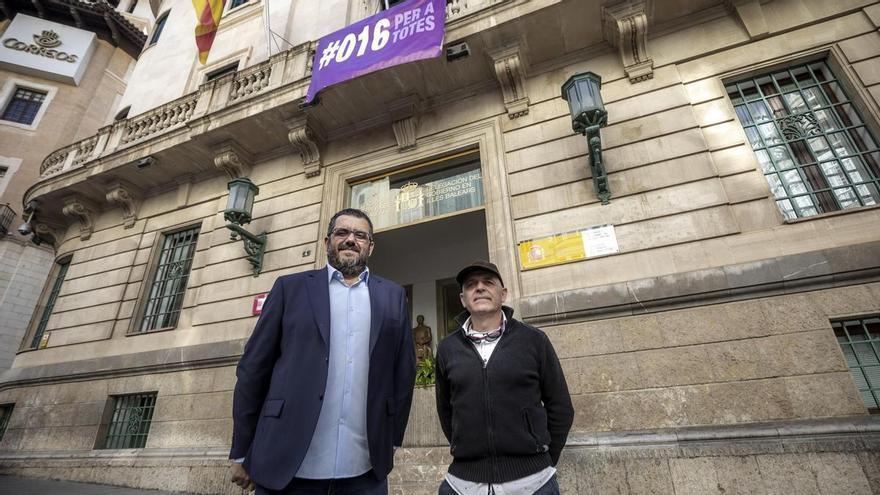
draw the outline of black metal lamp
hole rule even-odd
[[[239,235],[242,238],[248,261],[252,264],[254,277],[258,276],[262,267],[262,262],[267,236],[265,232],[256,236],[240,226],[250,223],[252,216],[252,211],[255,197],[259,192],[259,188],[247,178],[232,179],[228,184],[229,193],[226,208],[224,212],[224,217],[229,223],[225,227],[232,231],[231,240],[238,240]]]
[[[604,107],[600,92],[601,84],[601,77],[591,72],[573,75],[562,86],[562,97],[568,102],[572,119],[572,127],[574,131],[587,137],[591,168],[595,191],[602,204],[609,204],[611,196],[607,177],[602,160],[601,140],[599,130],[607,124],[607,112]]]

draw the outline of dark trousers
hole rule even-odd
[[[256,495],[380,495],[388,495],[387,479],[378,480],[372,470],[362,475],[351,478],[320,480],[315,480],[299,478],[294,478],[290,484],[282,490],[270,490],[260,486],[256,487]]]
[[[533,495],[560,495],[560,491],[556,476],[554,473],[554,476],[546,483],[536,491]],[[456,493],[446,480],[444,480],[438,490],[438,495],[457,495]]]

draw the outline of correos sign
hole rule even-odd
[[[12,70],[69,83],[78,84],[87,67],[88,60],[94,50],[96,37],[94,33],[18,13],[0,39],[0,66]]]

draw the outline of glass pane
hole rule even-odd
[[[781,173],[783,180],[792,194],[801,194],[809,192],[796,168],[791,170],[785,171]]]
[[[831,192],[826,190],[827,191],[822,191],[815,194],[818,212],[827,212],[836,211],[840,209],[833,196]]]
[[[871,392],[867,391],[861,391],[860,394],[867,408],[877,408],[878,405],[875,396]]]
[[[788,195],[783,187],[782,183],[779,178],[776,174],[770,174],[766,176],[770,189],[772,193],[777,199],[781,199],[787,197]]]
[[[757,129],[754,127],[745,128],[745,130],[747,137],[753,149],[764,148],[763,144],[760,139]]]
[[[818,212],[814,205],[812,198],[806,195],[804,196],[800,196],[793,199],[795,208],[799,213],[800,216],[808,216],[817,214]]]
[[[350,206],[361,209],[368,213],[377,229],[400,225],[423,219],[444,215],[480,206],[484,203],[481,171],[479,160],[473,154],[448,161],[433,167],[405,171],[351,187]]]
[[[787,148],[783,146],[769,148],[770,155],[776,165],[777,169],[780,170],[794,167],[795,165],[791,158]]]
[[[880,339],[880,318],[868,318],[863,321],[864,326],[870,338],[875,339]]]
[[[766,146],[770,146],[782,144],[783,141],[776,128],[775,123],[768,123],[762,124],[758,126],[761,135]]]
[[[821,110],[814,112],[817,119],[817,122],[821,130],[826,132],[831,131],[838,130],[841,128],[839,123],[833,112],[827,110]]]
[[[835,157],[828,144],[824,137],[818,137],[807,140],[810,146],[813,151],[817,157],[819,161],[834,159]]]
[[[753,100],[758,98],[761,96],[758,90],[755,85],[752,81],[747,81],[740,84],[740,90],[743,97],[747,100]]]
[[[880,152],[876,152],[868,154],[862,156],[868,167],[871,172],[874,179],[880,179]]]
[[[792,79],[787,71],[783,71],[772,75],[783,92],[787,92],[796,89],[796,86],[793,79]]]
[[[769,155],[766,150],[759,150],[754,152],[759,164],[764,173],[769,173],[774,171],[773,163]]]
[[[743,126],[751,125],[755,122],[753,122],[749,113],[744,105],[736,105],[735,108],[736,113],[740,121]]]
[[[814,79],[806,66],[801,66],[793,69],[791,71],[800,86],[807,86],[816,83]]]
[[[790,220],[798,218],[790,201],[788,200],[781,200],[776,202],[779,209],[782,213],[786,219]]]
[[[852,346],[847,344],[848,345],[842,345],[841,347],[848,367],[853,368],[858,366],[858,362],[854,352]]]
[[[753,118],[757,122],[765,122],[771,120],[771,114],[770,110],[767,105],[764,101],[757,101],[748,104],[749,110]]]
[[[765,96],[769,96],[777,94],[778,92],[772,80],[769,76],[765,76],[757,79],[756,81],[762,92]]]
[[[851,341],[863,341],[868,339],[863,328],[860,321],[848,321],[844,324]]]
[[[871,344],[866,342],[862,343],[854,344],[854,350],[862,366],[875,366],[880,365],[880,362]],[[878,382],[877,386],[880,386],[880,382]]]
[[[849,187],[845,188],[834,189],[833,191],[842,209],[861,206],[852,188]]]
[[[809,109],[798,91],[784,94],[784,97],[789,107],[793,113],[803,113]]]
[[[809,107],[813,109],[817,109],[826,106],[827,102],[817,87],[803,89],[803,94]]]
[[[847,101],[846,96],[840,87],[836,82],[831,82],[826,84],[822,84],[821,87],[827,99],[832,103],[841,103]]]
[[[788,115],[789,114],[781,98],[777,96],[775,96],[767,99],[767,101],[772,111],[775,118],[780,118]]]
[[[825,162],[820,165],[828,181],[832,187],[836,187],[848,185],[849,181],[837,162]]]
[[[828,137],[832,147],[838,156],[842,157],[855,155],[857,153],[844,132],[829,134]]]
[[[850,135],[860,151],[871,151],[876,149],[877,145],[865,127],[859,127],[850,131]]]
[[[841,160],[843,167],[849,175],[850,179],[855,183],[863,182],[871,179],[862,162],[859,158],[846,158]]]
[[[827,66],[824,62],[819,62],[810,65],[816,79],[821,82],[833,80],[834,79],[833,74],[831,74]]]
[[[841,122],[846,126],[851,126],[860,125],[862,122],[854,108],[850,104],[846,103],[848,104],[840,105],[833,108],[839,117]]]
[[[880,199],[880,193],[878,193],[878,188],[873,184],[863,184],[855,187],[856,191],[864,205],[875,205]]]

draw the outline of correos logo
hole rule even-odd
[[[14,38],[8,38],[3,41],[3,46],[7,48],[46,57],[64,62],[74,63],[78,60],[78,56],[54,49],[62,44],[58,34],[51,30],[44,30],[40,35],[33,35],[35,44],[29,44]]]

